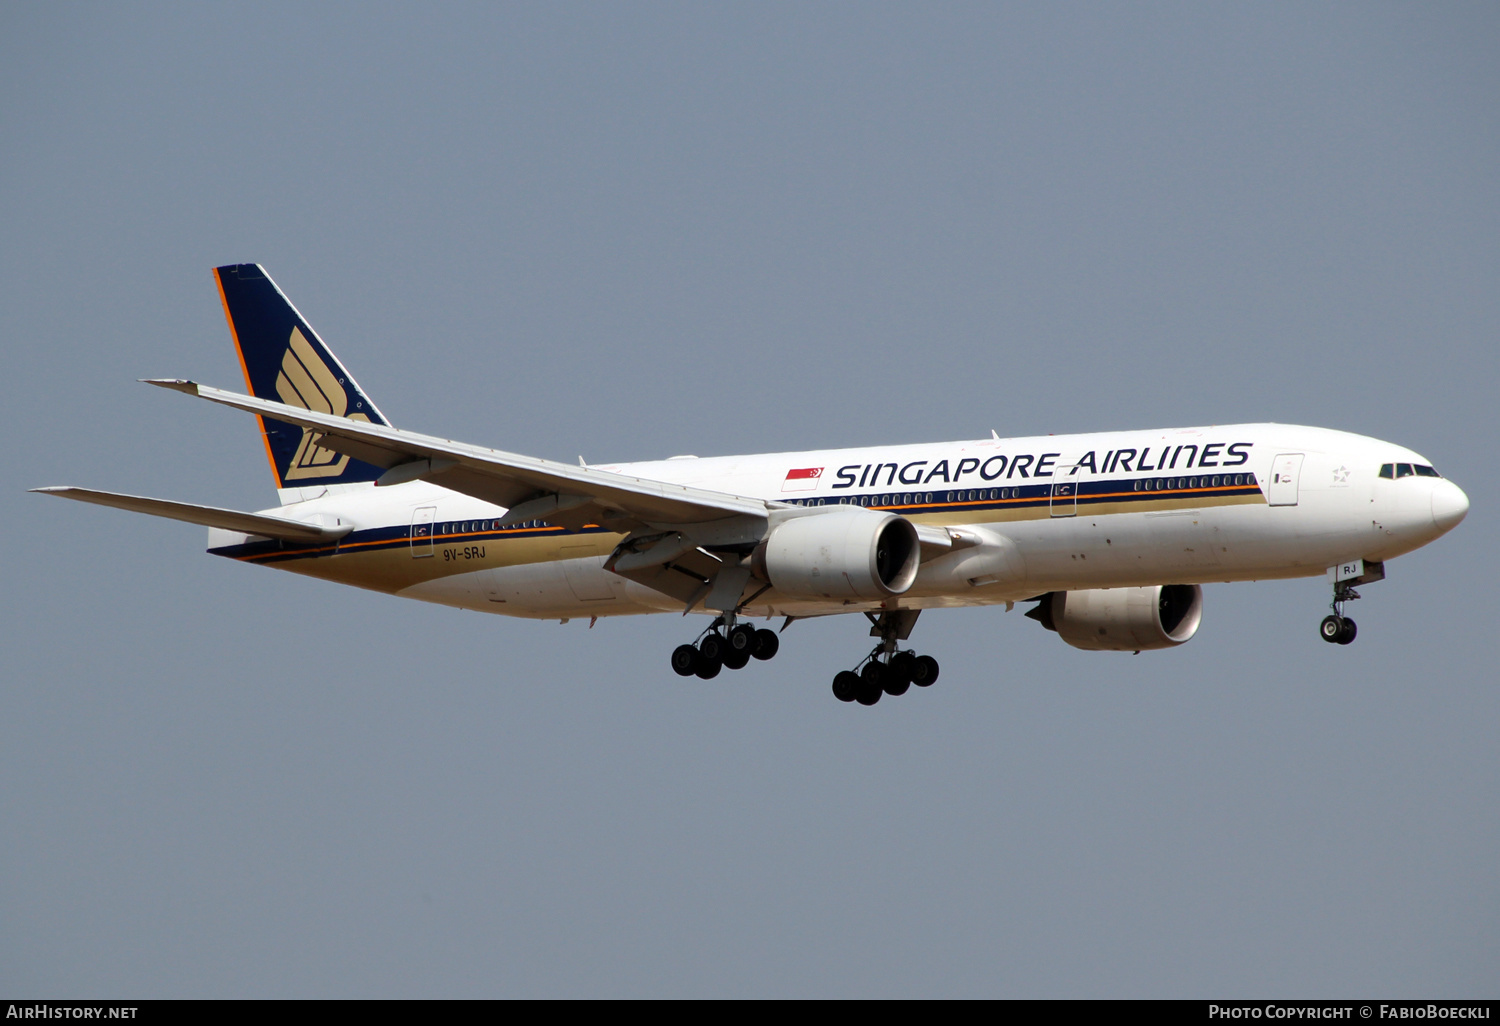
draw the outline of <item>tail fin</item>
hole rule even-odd
[[[384,425],[388,423],[352,377],[258,264],[239,264],[215,268],[214,273],[250,393],[257,398]],[[320,434],[272,419],[259,418],[278,489],[372,481],[383,473],[382,469],[319,446]]]

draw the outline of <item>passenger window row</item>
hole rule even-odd
[[[861,506],[871,508],[905,507],[949,503],[996,501],[1022,498],[1023,489],[1019,487],[959,490],[936,493],[898,493],[846,496],[831,498],[787,499],[788,504],[810,507],[832,504]],[[1189,488],[1254,485],[1256,481],[1254,474],[1210,476],[1136,480],[1133,487],[1137,491],[1164,491]],[[499,520],[443,523],[437,526],[439,535],[501,529]],[[1051,493],[1050,486],[1027,488],[1033,499],[1048,499]],[[543,520],[530,520],[508,526],[513,529],[541,528],[547,526]],[[1430,467],[1418,467],[1418,472],[1437,477]],[[1389,463],[1381,471],[1381,477],[1391,477]]]
[[[1183,489],[1209,488],[1254,485],[1256,481],[1254,474],[1238,474],[1234,475],[1218,475],[1195,477],[1136,480],[1135,491],[1159,491]]]
[[[895,508],[950,503],[961,503],[1021,499],[1024,495],[1034,500],[1049,500],[1052,487],[1044,485],[1027,488],[1015,487],[947,491],[938,493],[897,493],[870,495],[855,495],[824,499],[814,498],[785,500],[794,505],[817,506],[826,504],[855,505],[872,508]],[[1256,485],[1255,474],[1222,475],[1142,479],[1133,482],[1133,491],[1164,491]],[[1080,495],[1088,495],[1086,491],[1080,488]]]
[[[801,499],[785,500],[792,504],[804,506],[818,506],[827,504],[856,505],[873,508],[902,507],[926,505],[937,503],[972,502],[1019,498],[1022,490],[1017,487],[993,489],[957,490],[938,493],[889,493],[874,495],[841,496],[835,499]]]
[[[931,504],[935,502],[953,501],[945,497],[944,493],[896,493],[892,494],[841,497],[838,504],[851,504],[869,507],[905,506]],[[945,493],[950,495],[955,493]]]
[[[499,519],[452,522],[443,522],[436,525],[435,536],[502,530]],[[529,520],[505,526],[508,530],[536,529],[548,526],[543,520]]]

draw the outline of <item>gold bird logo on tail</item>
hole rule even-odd
[[[276,391],[282,402],[290,406],[342,417],[346,415],[348,400],[342,384],[319,356],[298,328],[294,326],[276,382]],[[304,429],[300,442],[284,476],[288,480],[340,476],[351,458],[319,446],[323,434]],[[357,412],[347,419],[368,422],[369,417]]]

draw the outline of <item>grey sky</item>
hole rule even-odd
[[[506,5],[6,5],[0,8],[0,347],[7,379],[4,591],[5,724],[0,739],[0,992],[57,996],[802,995],[1494,995],[1500,981],[1495,476],[1500,309],[1500,12],[1492,5]],[[938,686],[867,710],[833,701],[827,682],[867,647],[863,621],[840,617],[792,626],[775,661],[707,683],[672,676],[666,655],[701,625],[669,617],[540,625],[425,606],[209,558],[198,528],[24,494],[26,486],[70,483],[253,509],[275,501],[250,418],[133,383],[172,374],[237,389],[241,381],[208,268],[261,261],[398,426],[555,458],[606,461],[1044,432],[1273,420],[1346,428],[1415,447],[1469,492],[1473,511],[1455,534],[1396,562],[1356,607],[1359,642],[1335,649],[1314,636],[1328,598],[1321,581],[1210,586],[1200,635],[1181,650],[1130,657],[1075,652],[1014,611],[927,613],[912,640],[943,662]]]

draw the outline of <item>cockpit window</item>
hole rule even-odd
[[[1383,479],[1393,479],[1414,476],[1441,478],[1440,474],[1432,467],[1428,465],[1401,463],[1397,464],[1387,463],[1380,466],[1379,477]]]

